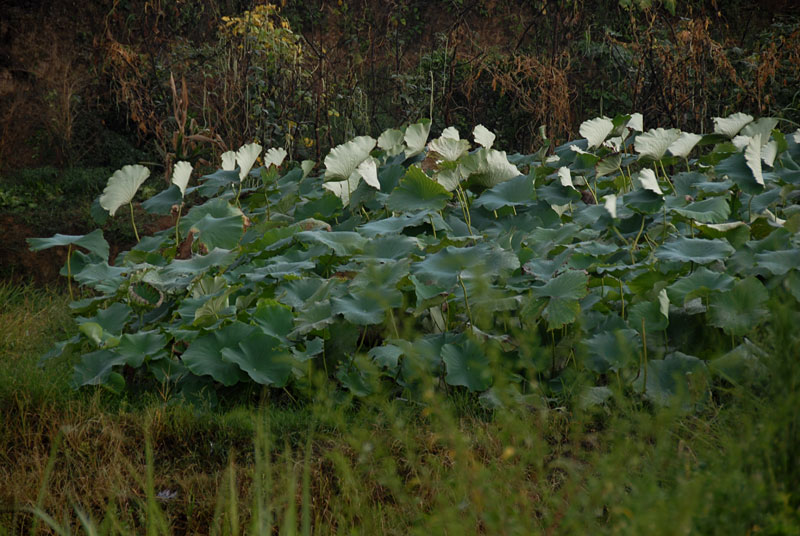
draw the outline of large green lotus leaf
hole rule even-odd
[[[396,188],[389,195],[386,205],[389,210],[399,212],[426,210],[438,211],[444,208],[447,202],[452,196],[443,186],[427,176],[422,169],[416,166],[411,166]]]
[[[102,229],[97,229],[85,235],[69,235],[57,234],[48,238],[28,238],[27,241],[32,251],[38,251],[59,246],[77,245],[87,249],[89,252],[94,254],[107,261],[109,254],[109,243],[104,239]]]
[[[492,373],[489,360],[481,348],[471,340],[467,339],[462,344],[446,344],[442,346],[441,356],[446,368],[445,382],[450,385],[457,386],[463,386],[473,392],[485,391],[492,385]]]
[[[368,354],[378,366],[387,369],[390,373],[394,374],[398,371],[399,359],[403,354],[402,348],[392,344],[385,344],[385,345],[372,348],[368,353]]]
[[[173,260],[164,270],[163,274],[165,278],[172,278],[185,275],[193,276],[198,275],[212,267],[221,267],[230,265],[235,260],[237,256],[236,252],[223,249],[216,248],[204,256],[198,255],[186,260]]]
[[[243,219],[242,215],[236,215],[224,217],[215,217],[209,214],[205,214],[200,220],[195,221],[190,230],[198,232],[198,240],[204,244],[210,249],[220,248],[225,249],[233,249],[238,246],[243,234]]]
[[[484,243],[476,246],[460,248],[449,246],[433,254],[427,256],[423,261],[416,263],[412,266],[412,272],[425,284],[438,284],[449,288],[456,284],[460,274],[469,277],[489,277],[512,271],[519,267],[519,258],[513,253]]]
[[[80,323],[89,322],[93,322],[101,326],[104,331],[115,334],[121,334],[130,317],[132,311],[130,307],[120,302],[115,302],[105,309],[99,309],[94,316],[89,318],[79,317],[76,320]]]
[[[760,281],[753,277],[748,277],[736,283],[730,291],[712,295],[709,299],[709,324],[721,328],[730,335],[745,335],[765,320],[769,314],[765,306],[769,297],[766,289]]]
[[[455,162],[470,149],[469,141],[456,138],[446,137],[443,136],[432,141],[429,145],[429,151],[435,153],[441,157],[444,162]]]
[[[239,322],[234,322],[213,332],[201,336],[195,339],[181,357],[182,362],[193,373],[201,376],[206,374],[226,386],[231,386],[247,378],[237,364],[223,360],[222,353],[224,349],[237,347],[239,343],[256,332],[256,327]]]
[[[773,188],[757,195],[751,196],[749,199],[743,200],[743,205],[746,205],[747,213],[753,214],[758,214],[763,212],[772,205],[780,201],[782,189],[780,188]]]
[[[317,337],[310,339],[306,339],[303,341],[304,349],[301,350],[299,346],[294,346],[291,350],[296,361],[300,363],[304,363],[323,353],[324,347],[324,339]]]
[[[491,149],[492,146],[497,136],[485,127],[479,123],[473,130],[473,136],[475,143],[480,145],[487,149]]]
[[[579,132],[588,142],[588,149],[596,148],[601,146],[603,142],[614,129],[614,125],[611,119],[604,117],[600,117],[590,120],[584,121],[579,128]]]
[[[640,154],[640,158],[649,158],[655,160],[661,160],[670,146],[680,138],[681,132],[679,129],[670,129],[656,128],[636,136],[634,145],[636,152]]]
[[[628,323],[632,329],[641,332],[644,320],[644,328],[647,333],[653,333],[657,331],[665,330],[669,324],[669,319],[664,313],[663,306],[657,301],[638,302],[628,308]]]
[[[404,151],[403,140],[404,142],[404,134],[401,130],[395,129],[388,129],[381,134],[377,140],[377,144],[379,148],[383,149],[388,157],[394,156]]]
[[[251,318],[254,323],[261,328],[262,332],[266,334],[284,341],[289,333],[293,330],[294,318],[291,308],[288,307],[274,300],[263,299],[259,301],[258,305],[252,313]]]
[[[730,206],[726,197],[713,197],[700,201],[691,203],[684,207],[674,207],[670,209],[673,212],[683,215],[683,216],[702,223],[712,223],[716,224],[726,222],[730,214]]]
[[[758,267],[766,269],[770,273],[774,275],[783,275],[791,270],[800,268],[800,249],[796,248],[795,249],[765,252],[756,254],[755,258]]]
[[[700,264],[708,264],[712,262],[728,258],[735,250],[727,241],[719,239],[704,239],[680,237],[664,244],[659,248],[655,252],[656,257],[665,261],[688,262],[694,262]]]
[[[530,204],[534,196],[534,189],[532,177],[521,175],[515,178],[499,184],[483,192],[478,199],[473,202],[473,206],[478,207],[484,207],[489,210],[495,210],[507,206],[518,206]]]
[[[112,294],[118,290],[120,286],[124,281],[124,277],[131,269],[124,267],[111,266],[105,262],[88,264],[81,269],[77,273],[73,272],[74,279],[79,283],[90,287],[107,294]]]
[[[247,374],[255,383],[277,387],[285,386],[291,373],[295,361],[289,351],[278,338],[257,331],[234,346],[221,349],[222,360],[235,364]]]
[[[80,362],[74,367],[73,384],[77,387],[88,385],[101,385],[106,383],[109,379],[115,366],[119,366],[125,364],[127,358],[111,350],[103,349],[97,351],[82,355]]]
[[[553,182],[545,186],[542,186],[536,189],[537,197],[552,206],[561,206],[568,205],[581,199],[580,194],[576,191],[574,187],[566,187],[559,183]],[[530,177],[522,176],[525,180],[531,181]],[[514,179],[508,183],[517,181]],[[479,200],[484,196],[482,195]]]
[[[652,360],[647,363],[647,370],[641,369],[637,378],[633,385],[637,391],[641,391],[644,386],[644,396],[653,403],[659,406],[672,406],[681,401],[684,405],[689,401],[694,401],[705,394],[706,376],[706,367],[704,362],[695,357],[678,352],[673,352],[661,360]],[[696,393],[699,387],[702,393]]]
[[[632,192],[626,193],[622,198],[622,202],[624,206],[630,209],[643,214],[652,214],[661,211],[664,201],[664,197],[652,191],[645,189],[639,189]]]
[[[683,304],[697,297],[705,297],[709,295],[713,292],[723,292],[731,289],[734,283],[734,278],[725,273],[714,272],[702,266],[696,269],[689,275],[681,278],[672,284],[668,286],[666,290],[671,301],[677,304]]]
[[[542,316],[546,321],[549,329],[554,330],[559,329],[577,320],[581,310],[580,303],[576,300],[572,300],[557,298],[550,298],[542,311]]]
[[[303,335],[315,330],[321,330],[332,324],[337,320],[332,310],[332,306],[329,299],[323,301],[316,301],[305,307],[297,313],[296,317],[295,330],[289,335],[292,338]]]
[[[617,372],[623,370],[626,366],[638,362],[638,350],[641,346],[641,340],[638,332],[631,329],[620,329],[612,331],[605,331],[597,333],[582,343],[586,346],[588,353],[584,365],[590,370],[598,374],[605,374],[609,372]]]
[[[732,115],[726,118],[713,118],[714,126],[714,133],[723,135],[728,138],[733,138],[737,134],[747,125],[753,121],[753,116],[739,112]]]
[[[350,288],[366,289],[386,294],[391,294],[395,292],[398,282],[409,274],[410,259],[405,259],[394,262],[383,263],[372,260],[368,261],[364,267],[359,272],[352,281]]]
[[[745,342],[724,355],[708,362],[708,366],[711,371],[729,381],[741,384],[752,384],[760,381],[768,375],[768,368],[761,362],[765,356],[765,352],[745,338]]]
[[[150,170],[144,166],[138,165],[127,165],[117,171],[110,177],[104,190],[99,199],[100,205],[113,216],[118,208],[123,205],[130,203],[141,185],[150,176]]]
[[[500,183],[514,178],[520,175],[519,169],[508,161],[505,151],[499,151],[492,149],[481,149],[473,153],[462,158],[461,163],[462,176],[467,177],[470,185],[482,188],[491,188]]]
[[[293,280],[281,284],[276,290],[275,294],[278,301],[296,309],[303,308],[306,303],[313,297],[324,299],[329,295],[329,290],[330,282],[320,278],[313,277]]]
[[[430,120],[424,119],[417,123],[408,126],[405,131],[404,137],[404,141],[406,145],[405,155],[407,159],[420,153],[425,149],[431,126]]]
[[[305,231],[296,234],[298,241],[309,243],[322,244],[333,250],[337,256],[350,256],[362,252],[368,240],[358,233],[350,231]]]
[[[229,303],[229,296],[233,289],[231,289],[219,295],[210,297],[204,299],[203,303],[196,308],[193,319],[193,325],[200,327],[208,327],[217,325],[222,321],[224,317],[230,317],[236,313],[236,308]]]
[[[534,296],[541,297],[559,298],[566,300],[578,300],[584,297],[588,292],[588,278],[587,274],[581,271],[573,270],[568,270],[541,286],[537,287],[532,287],[531,291]]]
[[[332,149],[324,159],[326,181],[347,181],[353,174],[361,163],[369,157],[370,153],[377,143],[375,139],[369,136],[361,136],[353,139]]]
[[[362,255],[356,257],[361,260],[374,260],[384,262],[406,259],[413,255],[419,254],[421,245],[417,238],[403,235],[392,235],[382,236],[369,240],[364,246]]]
[[[386,304],[377,293],[361,291],[354,294],[346,295],[340,298],[331,298],[332,314],[341,314],[349,323],[360,325],[365,325],[380,324],[384,321]]]
[[[736,153],[723,160],[715,166],[715,173],[720,177],[726,177],[733,181],[743,192],[751,194],[757,194],[763,191],[764,187],[758,181],[749,167],[744,154],[740,153]]]
[[[183,200],[181,192],[177,185],[173,184],[169,187],[143,202],[142,205],[146,212],[152,214],[165,215],[169,214],[174,206],[180,206]]]
[[[332,219],[343,207],[342,200],[332,192],[326,191],[320,198],[308,200],[304,203],[295,205],[294,216],[296,220],[301,220],[309,218],[313,218],[319,220],[325,220]]]
[[[217,233],[213,229],[213,223],[218,220],[226,224],[222,226],[226,228],[232,227],[234,218],[239,218],[239,226],[238,234],[234,240],[232,229],[222,235],[231,234],[228,238],[227,242],[234,242],[232,246],[223,249],[231,249],[237,245],[242,233],[243,225],[243,212],[238,208],[233,206],[224,199],[220,198],[216,198],[194,207],[180,221],[179,228],[181,235],[185,236],[191,228],[196,228],[199,232],[201,227],[211,237],[218,238]],[[204,223],[200,221],[209,216]],[[212,249],[216,246],[208,246]]]
[[[672,155],[682,158],[687,158],[692,150],[702,138],[702,136],[695,134],[682,132],[676,140],[669,145],[668,150]]]
[[[166,356],[166,337],[160,332],[154,330],[152,331],[142,331],[132,334],[123,334],[116,351],[126,359],[125,363],[130,366],[136,368],[140,367],[143,363],[146,357],[153,359],[158,359]]]

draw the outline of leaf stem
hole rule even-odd
[[[130,212],[132,224],[137,243],[140,242],[140,239],[137,228],[135,223],[133,206],[131,201],[130,203],[129,201]]]
[[[464,298],[465,306],[468,317],[470,324],[471,329],[474,328],[474,324],[468,300],[468,296],[466,288],[464,284],[463,279],[460,273],[458,275],[458,280],[462,288],[464,294]]]
[[[68,247],[67,257],[66,261],[67,265],[68,288],[71,301],[75,301],[74,300],[73,292],[71,284],[72,277],[71,266],[71,262],[72,244],[69,244]]]
[[[645,319],[643,316],[641,319],[642,328],[643,350],[643,356],[644,372],[642,394],[646,393],[647,373],[648,360],[647,353],[647,345],[646,334]]]

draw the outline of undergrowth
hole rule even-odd
[[[490,412],[473,397],[458,390],[429,394],[419,403],[376,398],[354,401],[320,387],[317,399],[301,405],[265,391],[223,402],[213,412],[160,395],[107,396],[102,389],[74,391],[68,385],[69,362],[49,365],[46,373],[36,367],[40,355],[69,328],[66,297],[46,291],[0,285],[0,401],[5,421],[0,434],[0,534],[264,533],[277,534],[679,534],[799,534],[798,443],[797,311],[773,300],[773,316],[756,341],[769,350],[769,380],[759,385],[716,384],[713,397],[702,411],[689,415],[677,409],[654,409],[617,393],[608,405],[585,410],[570,396]]]

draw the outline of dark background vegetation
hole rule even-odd
[[[292,159],[322,159],[331,147],[359,134],[379,135],[384,129],[432,115],[434,134],[450,124],[468,132],[479,123],[498,133],[499,146],[512,152],[531,152],[541,144],[540,125],[556,143],[576,137],[581,121],[597,116],[642,111],[646,127],[663,126],[701,133],[711,129],[710,118],[740,112],[784,118],[784,130],[800,124],[800,9],[794,0],[720,0],[663,2],[642,0],[436,0],[280,1],[273,10],[257,0],[105,0],[93,2],[0,0],[0,275],[51,281],[61,261],[28,254],[24,237],[85,232],[94,225],[88,208],[114,170],[129,163],[145,163],[155,171],[142,195],[151,195],[165,184],[175,160],[189,160],[197,168],[214,166],[220,153],[250,141],[287,148]],[[118,245],[132,238],[111,220],[105,227]]]

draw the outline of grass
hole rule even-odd
[[[465,394],[431,391],[423,407],[381,397],[361,402],[342,400],[321,389],[317,400],[302,404],[266,392],[224,403],[220,409],[206,411],[151,392],[118,397],[101,389],[75,391],[69,386],[70,364],[67,360],[37,367],[39,356],[72,329],[64,295],[30,286],[0,285],[0,404],[5,424],[0,430],[0,534],[58,533],[115,534],[476,534],[800,534],[800,440],[798,344],[796,307],[782,306],[758,342],[770,349],[768,382],[744,387],[719,382],[706,407],[693,414],[653,409],[617,395],[608,407],[583,411],[570,400],[537,402],[491,413]]]

